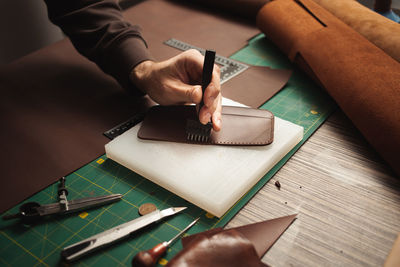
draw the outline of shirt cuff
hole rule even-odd
[[[142,96],[146,94],[139,89],[131,82],[130,78],[130,74],[135,66],[144,61],[149,60],[154,60],[147,48],[145,41],[139,36],[133,36],[128,36],[118,42],[113,48],[107,55],[108,57],[106,61],[107,68],[105,71],[111,75],[119,82],[121,86],[128,90],[130,92],[137,96]]]

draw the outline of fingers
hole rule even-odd
[[[204,58],[202,54],[197,50],[193,49],[191,49],[182,53],[177,57],[178,61],[181,61],[180,68],[181,66],[181,71],[187,73],[189,82],[197,84],[201,84],[202,73]]]
[[[132,73],[132,81],[155,101],[162,105],[168,105],[190,103],[199,104],[203,98],[204,105],[201,109],[199,115],[200,120],[204,125],[212,119],[214,130],[218,131],[221,127],[221,99],[220,76],[220,71],[218,66],[214,64],[212,78],[203,95],[200,83],[202,75],[204,58],[197,50],[188,50],[168,60],[161,62],[151,62],[151,64],[141,64],[136,67]]]
[[[206,89],[202,97],[201,87],[196,87],[196,93],[187,93],[186,103],[200,103],[201,99],[203,98],[204,105],[199,112],[199,120],[204,124],[205,124],[212,120],[213,124],[214,130],[219,131],[221,127],[221,102],[220,71],[219,66],[214,65],[211,82]],[[203,69],[204,58],[199,51],[191,49],[182,53],[176,58],[178,68],[182,74],[183,73],[187,74],[187,76],[181,76],[181,81],[196,81],[197,84],[200,83]],[[200,91],[200,97],[198,94]]]
[[[214,67],[211,81],[209,85],[207,87],[204,94],[203,99],[205,105],[213,110],[215,110],[217,101],[215,100],[217,99],[221,92],[220,85],[220,70],[218,66],[214,64]]]
[[[213,128],[216,132],[220,130],[222,125],[221,114],[222,109],[221,102],[222,97],[220,96],[216,98],[215,102],[215,109],[211,110],[211,109],[205,106],[202,107],[199,113],[199,119],[201,123],[206,124],[211,120],[213,124]]]
[[[212,120],[213,124],[213,128],[215,131],[219,131],[221,129],[222,125],[222,107],[221,102],[222,104],[222,98],[220,94],[218,98],[218,103],[215,112],[213,113]]]
[[[221,98],[220,79],[220,71],[219,67],[215,64],[214,68],[211,82],[204,92],[203,99],[204,105],[201,110],[199,114],[199,119],[204,125],[212,119],[214,131],[219,131],[221,128],[221,102],[222,96]]]
[[[185,84],[180,81],[176,81],[169,89],[169,93],[167,93],[169,100],[170,100],[168,104],[175,104],[177,103],[182,104],[189,103],[193,103],[197,104],[201,102],[202,96],[202,90],[200,85],[189,85]]]

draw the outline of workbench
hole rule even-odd
[[[188,220],[198,216],[202,216],[202,222],[194,232],[217,226],[224,225],[228,228],[297,213],[297,219],[283,234],[263,258],[263,262],[273,266],[378,266],[383,264],[400,230],[400,180],[371,148],[345,115],[336,107],[328,96],[322,96],[322,106],[316,106],[312,109],[305,107],[307,111],[297,117],[290,108],[277,115],[290,118],[299,123],[303,117],[321,116],[325,120],[328,115],[332,114],[318,130],[315,129],[323,122],[315,119],[309,127],[313,131],[306,132],[307,141],[297,148],[293,156],[264,178],[266,184],[260,184],[246,201],[251,199],[241,210],[237,210],[229,216],[219,219],[195,207],[186,215]],[[113,193],[115,189],[127,196],[118,208],[108,207],[64,219],[58,218],[33,230],[33,236],[37,241],[26,235],[26,240],[22,243],[24,232],[20,227],[7,228],[4,224],[0,230],[0,261],[2,265],[19,265],[50,266],[58,264],[59,246],[54,240],[47,240],[47,236],[59,228],[67,229],[64,239],[77,241],[88,235],[93,234],[116,224],[115,217],[120,222],[128,220],[130,212],[135,211],[139,205],[153,198],[154,184],[143,182],[142,178],[126,169],[118,167],[103,155],[71,174],[72,197],[106,193]],[[151,240],[157,242],[166,240],[173,235],[173,231],[184,227],[182,221],[175,219],[157,228],[147,236],[132,238],[125,247],[119,246],[91,256],[80,265],[112,264],[130,265],[131,256],[151,243],[145,243]],[[247,56],[247,60],[256,65],[270,62],[272,67],[286,67],[291,64],[286,61],[276,63],[276,56],[267,57],[258,50],[263,46],[277,51],[264,36],[258,36],[254,45],[235,54],[233,58],[239,60]],[[55,201],[54,189],[58,185],[54,184],[31,198],[40,201]],[[170,196],[168,192],[161,190],[157,193],[163,195],[165,201],[156,204],[160,207],[165,207],[179,203],[191,205],[174,196]],[[281,102],[273,98],[265,107],[273,109]],[[181,246],[172,246],[170,253],[176,253]],[[129,195],[131,191],[144,193],[138,197]],[[89,223],[84,227],[78,226],[80,220],[85,220]],[[8,260],[12,252],[19,256],[12,261]],[[281,185],[279,189],[275,186],[275,181],[279,181]],[[41,242],[39,246],[35,246],[34,241]],[[168,261],[164,259],[159,265],[163,265]],[[247,49],[255,49],[251,54]],[[107,177],[115,177],[110,182]],[[81,192],[75,188],[85,188]],[[130,249],[130,254],[126,254],[126,249]],[[120,213],[122,205],[125,209]]]
[[[338,107],[319,129],[314,133],[273,177],[225,227],[229,228],[270,219],[298,212],[298,218],[286,231],[263,258],[263,262],[273,266],[382,266],[400,230],[400,179],[371,147],[342,111]],[[281,185],[279,191],[275,185],[275,181],[279,181]],[[251,53],[257,55],[260,61],[263,56],[258,53]],[[269,41],[260,39],[260,43]],[[263,44],[264,49],[269,44]],[[272,62],[275,60],[263,58]]]
[[[277,217],[295,212],[299,214],[297,219],[265,255],[262,261],[272,266],[382,266],[400,230],[400,180],[379,157],[365,141],[363,137],[339,109],[332,115],[278,172],[271,180],[238,214],[228,225],[227,228]],[[277,190],[273,181],[280,181],[281,189]]]

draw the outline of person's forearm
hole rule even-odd
[[[43,0],[47,3],[49,19],[55,24],[60,27],[63,31],[71,40],[76,49],[83,55],[93,61],[105,72],[117,79],[120,84],[127,88],[134,88],[129,79],[129,75],[131,71],[136,65],[145,60],[151,59],[146,44],[141,35],[141,31],[139,26],[133,26],[124,20],[119,7],[114,0]],[[134,89],[134,93],[140,93],[138,90]]]

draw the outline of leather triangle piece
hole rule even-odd
[[[296,218],[297,214],[291,215],[274,219],[257,223],[247,225],[235,228],[234,229],[240,232],[244,236],[252,242],[254,246],[259,257],[261,258],[291,224]]]
[[[261,258],[283,233],[291,224],[296,218],[297,214],[286,216],[261,222],[246,225],[234,228],[229,229],[229,230],[233,229],[241,233],[245,237],[253,244],[258,256]],[[212,236],[225,230],[220,228],[216,228],[204,232],[192,235],[182,238],[182,242],[183,248],[187,247],[189,243],[196,239],[200,235],[206,236],[208,239]]]
[[[252,243],[243,235],[238,231],[234,229],[229,229],[227,230],[221,231],[209,237],[201,234],[196,235],[196,238],[168,262],[167,267],[185,267],[189,266],[206,267],[214,266],[223,267],[241,267],[245,266],[260,267],[266,267],[267,265],[261,261]]]

